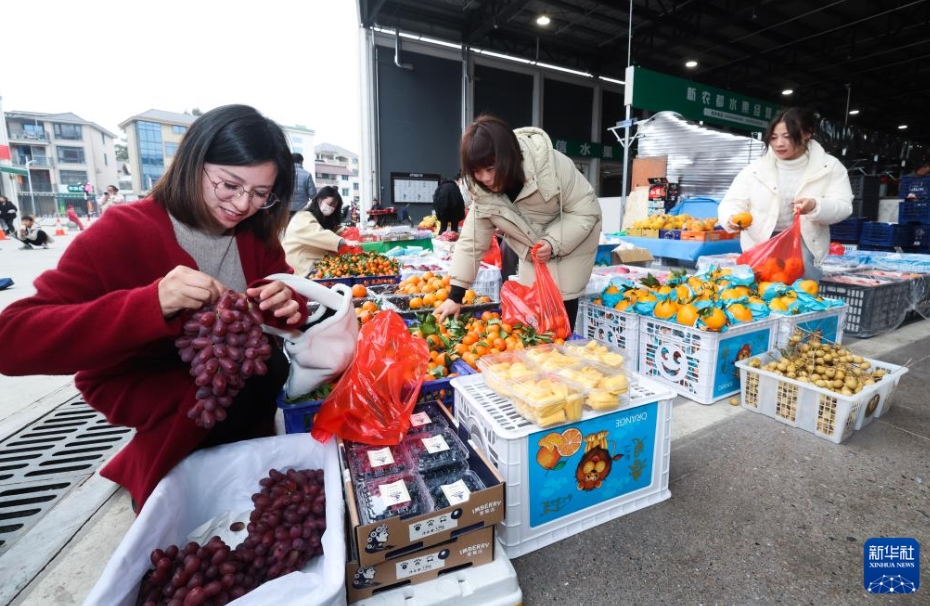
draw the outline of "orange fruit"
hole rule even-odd
[[[423,306],[423,300],[419,297],[415,297],[409,300],[409,308],[412,310],[421,309]]]
[[[718,307],[709,307],[702,311],[701,318],[706,328],[711,331],[718,331],[728,323],[727,315]]]
[[[422,298],[422,302],[423,306],[429,307],[433,306],[436,301],[435,297],[432,293],[428,293]]]
[[[630,306],[632,302],[628,299],[624,298],[619,301],[614,307],[617,311],[627,311]]]
[[[361,284],[357,284],[352,287],[351,291],[354,298],[362,298],[367,296],[367,288]]]
[[[771,310],[782,311],[787,311],[787,307],[783,301],[779,298],[773,298],[768,305]]]
[[[563,444],[556,446],[561,456],[569,457],[576,453],[580,449],[582,440],[582,432],[575,427],[564,430],[561,435],[562,443]]]
[[[740,303],[735,303],[726,308],[734,318],[740,322],[748,322],[752,321],[752,314],[750,309],[746,306]]]
[[[751,214],[747,212],[738,213],[731,218],[731,222],[736,225],[740,227],[740,229],[744,229],[752,224],[753,218]]]
[[[374,313],[378,311],[378,305],[373,301],[365,301],[361,307],[362,310],[367,311],[371,313]]]
[[[819,289],[819,285],[817,281],[808,279],[801,281],[798,285],[800,289],[813,296],[817,296]]]
[[[688,326],[694,326],[695,323],[698,317],[698,309],[692,304],[688,303],[680,306],[675,316],[676,321],[681,324]]]
[[[665,300],[658,302],[655,307],[653,312],[656,318],[663,319],[669,319],[676,315],[679,307],[678,303],[670,299],[665,299]]]

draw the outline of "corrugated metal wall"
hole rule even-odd
[[[667,175],[670,181],[680,183],[681,198],[700,196],[721,199],[740,170],[763,153],[764,147],[761,142],[746,136],[739,136],[715,130],[687,120],[674,112],[660,112],[637,125],[639,136],[637,153],[639,157],[668,156]]]

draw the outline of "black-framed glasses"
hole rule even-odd
[[[261,210],[265,210],[274,206],[279,202],[279,198],[272,192],[258,191],[248,191],[242,185],[232,182],[224,180],[214,181],[204,168],[204,173],[208,177],[208,181],[213,185],[215,194],[219,200],[226,202],[239,199],[242,195],[247,194],[248,198],[250,204],[255,205],[253,199],[261,203],[258,207]]]

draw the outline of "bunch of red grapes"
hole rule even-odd
[[[313,558],[323,553],[321,538],[326,528],[324,475],[322,470],[288,470],[284,473],[274,469],[260,481],[261,491],[251,496],[256,508],[251,512],[247,538],[233,550],[215,535],[203,547],[194,541],[181,548],[175,545],[153,551],[151,556],[152,567],[143,579],[137,603],[143,606],[221,606],[244,595],[267,581],[302,568]]]
[[[262,311],[244,294],[227,289],[216,303],[198,310],[185,322],[182,335],[175,342],[182,360],[191,364],[191,373],[197,386],[196,403],[187,413],[201,427],[210,429],[227,417],[226,411],[250,376],[267,374],[266,361],[271,355],[271,344],[261,329],[263,318]]]

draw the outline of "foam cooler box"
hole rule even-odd
[[[744,324],[729,326],[726,332],[710,332],[671,322],[643,316],[640,321],[639,336],[640,342],[638,372],[667,386],[679,394],[702,404],[709,404],[740,391],[739,374],[733,365],[737,361],[772,349],[777,334],[779,318],[772,316]]]
[[[803,333],[812,333],[819,332],[822,338],[833,343],[842,343],[843,333],[847,315],[848,305],[845,305],[821,311],[810,312],[794,315],[777,315],[778,319],[776,341],[774,347],[778,349],[786,347],[790,338],[794,333],[796,329],[800,329]]]
[[[453,379],[456,397],[455,414],[460,436],[468,439],[485,453],[504,478],[506,511],[504,520],[498,524],[498,538],[510,558],[519,557],[595,526],[665,500],[672,496],[668,491],[672,392],[653,381],[635,375],[631,378],[629,405],[621,409],[602,413],[585,412],[581,421],[544,429],[519,416],[510,400],[499,396],[485,385],[483,374]]]
[[[841,443],[851,436],[854,430],[859,430],[889,410],[891,397],[900,379],[908,370],[904,367],[867,359],[874,368],[886,370],[887,374],[882,380],[861,390],[858,394],[847,396],[779,375],[775,373],[749,366],[749,359],[736,362],[741,376],[741,407],[765,415],[790,426],[797,427],[834,443]],[[763,364],[781,357],[778,352],[772,351],[758,357]]]
[[[595,339],[605,344],[624,350],[627,356],[626,368],[634,372],[638,370],[639,332],[640,316],[634,313],[622,312],[609,307],[595,304],[592,299],[580,299],[576,331],[583,337]]]

